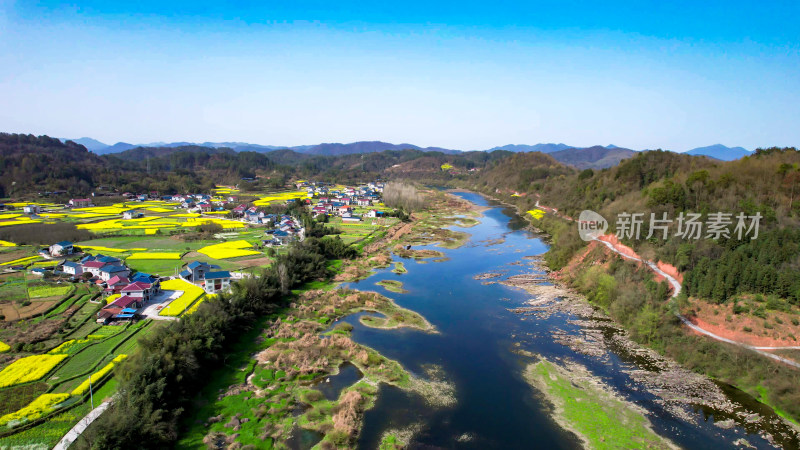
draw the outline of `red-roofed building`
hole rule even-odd
[[[106,265],[106,263],[99,261],[90,261],[82,264],[83,272],[90,272],[94,276],[100,276],[100,269]]]
[[[110,304],[102,308],[97,314],[97,323],[108,323],[115,315],[120,313],[124,308],[114,304]]]
[[[143,303],[143,299],[139,297],[132,297],[127,295],[123,295],[123,296],[117,299],[108,306],[116,306],[122,309],[129,308],[140,308]]]
[[[151,284],[142,282],[135,282],[130,284],[123,288],[121,292],[125,296],[134,297],[140,299],[145,302],[149,300],[151,295],[153,293],[153,289]]]
[[[130,280],[126,277],[117,275],[109,279],[104,290],[104,294],[108,295],[121,293],[123,288],[130,284]],[[102,280],[97,280],[99,284]]]

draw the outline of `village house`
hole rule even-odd
[[[230,285],[231,275],[229,271],[214,271],[212,272],[207,272],[202,283],[201,283],[206,293],[217,293],[227,291],[230,289]]]
[[[271,247],[276,246],[286,245],[293,240],[293,236],[285,231],[277,230],[269,230],[268,233],[268,238],[263,241],[264,245]]]
[[[108,280],[105,284],[107,285],[103,291],[104,295],[119,294],[123,288],[130,284],[130,280],[124,276],[116,275]]]
[[[88,262],[101,262],[107,264],[121,265],[121,261],[119,258],[98,254],[96,255],[88,255],[81,259],[81,263],[84,264]]]
[[[151,296],[156,293],[151,284],[140,282],[134,282],[124,287],[121,291],[122,295],[138,299],[139,304],[138,307],[150,300]]]
[[[72,254],[74,249],[72,242],[66,241],[62,241],[57,243],[50,246],[49,249],[49,254],[52,256],[62,256]]]
[[[151,285],[151,289],[153,293],[157,293],[161,291],[161,287],[160,280],[158,277],[142,272],[138,272],[131,277],[131,282],[139,282]]]
[[[79,199],[72,199],[69,201],[69,205],[73,208],[81,208],[90,207],[91,205],[91,200],[87,198],[83,198]]]
[[[74,276],[80,276],[83,272],[82,266],[78,263],[70,261],[63,262],[62,271],[63,273]]]
[[[215,271],[220,269],[219,265],[213,265],[197,261],[193,261],[187,265],[186,269],[180,273],[180,276],[186,280],[193,283],[198,283],[204,279],[206,273]]]
[[[26,214],[37,214],[40,212],[40,208],[38,205],[30,204],[29,205],[23,206],[23,212]]]
[[[82,264],[83,271],[84,273],[88,272],[94,277],[99,277],[100,273],[100,269],[107,264],[97,261],[89,261]]]
[[[109,281],[112,277],[117,276],[126,277],[130,274],[130,270],[126,267],[112,264],[104,264],[98,271],[100,279],[104,281]]]
[[[237,217],[241,217],[244,213],[246,209],[246,206],[242,204],[232,209],[232,214]]]
[[[109,304],[102,308],[97,314],[97,323],[108,324],[112,320],[115,315],[120,314],[123,308],[117,305]]]
[[[130,210],[123,212],[123,219],[128,220],[139,218],[140,218],[144,216],[143,212],[139,211],[140,210],[132,209],[134,210]]]

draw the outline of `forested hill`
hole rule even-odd
[[[642,152],[612,168],[601,170],[566,170],[535,154],[519,154],[490,166],[474,180],[466,180],[479,189],[506,197],[525,210],[533,209],[537,201],[571,217],[577,217],[582,210],[595,210],[609,221],[609,232],[616,232],[618,213],[644,213],[641,238],[622,240],[645,257],[670,262],[687,275],[684,286],[688,294],[723,302],[738,294],[751,293],[775,295],[800,306],[800,168],[800,152],[793,148],[758,149],[752,156],[728,162],[661,151]],[[737,214],[761,215],[758,238],[740,240],[735,238],[695,239],[678,236],[677,216],[681,213],[700,213],[704,222],[715,212],[730,213],[735,226]],[[565,264],[575,249],[583,245],[577,238],[577,231],[571,228],[549,260],[555,269]],[[666,240],[659,234],[646,240],[652,212],[659,219],[666,213],[671,222]]]
[[[38,137],[31,135],[0,133],[0,171],[3,175],[0,179],[0,198],[19,193],[25,193],[43,186],[50,190],[73,190],[84,193],[94,186],[114,179],[106,160],[88,151],[84,146],[69,141],[63,144],[60,140],[46,136]]]
[[[206,192],[218,183],[238,183],[242,178],[262,175],[268,183],[283,185],[291,174],[292,169],[280,167],[274,163],[265,155],[252,152],[235,153],[229,149],[215,149],[203,147],[173,148],[137,148],[121,154],[100,156],[90,152],[83,146],[70,141],[65,142],[45,136],[0,133],[0,168],[4,176],[0,179],[0,197],[27,197],[40,193],[63,191],[62,197],[85,196],[95,191],[129,191],[133,192],[156,191],[166,194],[184,192]],[[124,155],[125,160],[118,157]]]
[[[408,150],[390,150],[378,152],[329,156],[305,154],[290,150],[278,150],[268,153],[263,153],[193,145],[133,148],[116,154],[99,156],[90,152],[83,146],[70,141],[65,142],[45,136],[10,134],[0,134],[0,155],[4,176],[0,182],[0,198],[26,196],[55,191],[65,191],[64,196],[85,196],[96,190],[130,192],[156,191],[166,194],[185,192],[206,192],[216,184],[239,184],[243,178],[258,178],[257,184],[283,185],[292,177],[317,179],[322,181],[341,182],[362,181],[387,176],[401,175],[406,177],[444,180],[450,177],[450,172],[442,169],[443,164],[457,172],[484,168],[487,163],[500,160],[510,155],[508,151],[474,152],[447,154],[438,151]]]

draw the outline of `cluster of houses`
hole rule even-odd
[[[368,208],[379,201],[383,190],[383,183],[370,183],[356,188],[350,187],[339,190],[335,189],[330,189],[326,186],[308,186],[306,191],[316,199],[316,203],[312,207],[312,211],[315,216],[327,215],[338,216],[345,222],[360,222],[363,217],[353,214],[353,207],[356,206]],[[365,217],[379,217],[383,213],[374,209],[369,209]]]
[[[97,315],[97,322],[108,323],[113,321],[133,319],[137,311],[161,291],[161,281],[159,277],[140,272],[131,275],[132,271],[118,258],[101,254],[87,255],[77,261],[65,261],[61,263],[59,273],[78,279],[93,283],[102,289],[104,298],[115,295],[115,299],[103,307]],[[187,281],[203,288],[206,293],[218,293],[230,290],[232,277],[229,271],[224,271],[218,266],[196,261],[188,264],[179,276]],[[63,241],[54,244],[42,250],[42,254],[52,257],[73,255],[75,248],[71,242]]]
[[[266,246],[279,246],[286,245],[292,241],[297,240],[303,241],[305,234],[305,229],[299,221],[293,217],[288,215],[267,215],[266,218],[273,227],[265,231],[266,237],[263,242]]]
[[[145,273],[137,273],[129,279],[127,276],[117,275],[107,281],[103,290],[104,296],[119,295],[116,299],[102,308],[97,314],[97,321],[105,323],[115,320],[126,320],[134,318],[135,312],[161,291],[159,278]]]
[[[217,198],[207,194],[181,194],[159,196],[157,192],[152,192],[149,194],[134,194],[126,192],[121,195],[129,200],[136,201],[161,200],[167,202],[179,203],[181,208],[187,209],[191,212],[201,212],[224,211],[227,204],[236,202],[238,197],[232,196],[225,198]]]

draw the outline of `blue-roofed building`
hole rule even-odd
[[[127,277],[131,271],[128,268],[111,264],[107,264],[99,269],[99,276],[101,280],[106,281],[110,279],[115,276]]]
[[[204,290],[208,293],[216,293],[230,290],[230,285],[231,275],[229,271],[214,271],[205,273],[205,278],[202,284]]]
[[[212,265],[204,262],[194,261],[187,265],[187,268],[181,272],[180,276],[188,281],[195,283],[199,283],[205,279],[205,274],[220,269],[219,265]]]
[[[98,255],[94,260],[99,261],[105,263],[105,264],[120,265],[121,261],[119,258],[108,256],[102,255]]]
[[[81,264],[75,262],[69,261],[65,261],[62,267],[62,271],[67,274],[74,276],[78,276],[82,274],[83,270]]]
[[[158,280],[158,277],[142,272],[138,272],[132,276],[131,279],[132,282],[142,282],[146,283],[151,284]]]

